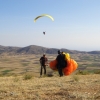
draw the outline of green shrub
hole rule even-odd
[[[100,70],[94,70],[95,75],[96,74],[100,74]]]
[[[4,70],[3,72],[2,70],[2,75],[6,75],[13,70]]]
[[[79,77],[77,76],[73,76],[73,78],[72,76],[73,80],[78,82],[79,81]]]
[[[77,75],[89,75],[90,73],[90,72],[86,70],[81,70],[83,71],[79,70],[76,74]]]
[[[27,80],[32,79],[33,76],[31,74],[27,74],[25,75],[24,76],[24,80]]]

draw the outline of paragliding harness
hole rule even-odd
[[[57,66],[56,64],[60,77],[63,76],[63,69],[66,67],[67,63],[65,59],[65,54],[61,53],[60,52],[56,59],[57,61]]]
[[[42,33],[45,35],[45,32]]]
[[[61,53],[57,56],[56,61],[57,59],[57,67],[59,64],[59,67],[64,68],[67,66],[67,61],[65,59],[65,54]]]
[[[63,62],[62,65],[63,63],[63,67],[64,69],[67,65],[67,62],[65,58],[65,54],[62,54],[63,58]]]

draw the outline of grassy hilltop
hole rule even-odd
[[[100,100],[100,75],[73,75],[61,77],[42,77],[43,78],[36,77],[32,77],[28,74],[27,76],[18,76],[12,77],[14,76],[6,77],[0,77],[0,100]]]
[[[40,68],[39,59],[42,55],[34,55],[36,54],[30,55],[8,55],[4,54],[0,56],[0,100],[100,100],[100,56],[95,54],[71,54],[71,58],[76,60],[78,64],[79,65],[77,70],[75,72],[68,76],[60,77],[59,76],[57,72],[53,71],[47,65],[47,76],[40,78],[39,75]],[[56,57],[56,55],[52,54],[47,54],[46,56],[48,57],[49,61],[54,60]]]

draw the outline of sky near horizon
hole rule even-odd
[[[0,45],[7,46],[14,46],[23,47],[31,45],[35,45],[52,48],[64,48],[72,50],[89,51],[99,50],[100,51],[100,6],[100,0],[0,0]],[[51,15],[54,19],[54,21],[46,17],[41,18],[36,21],[36,23],[33,22],[34,18],[42,14],[47,14]],[[45,35],[44,36],[43,31],[47,31]]]

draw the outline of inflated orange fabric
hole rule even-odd
[[[49,64],[51,69],[53,70],[57,70],[56,64],[57,66],[57,60],[54,60],[49,63],[51,64]]]
[[[67,61],[69,63],[67,65],[63,70],[64,75],[69,75],[70,74],[77,69],[77,65],[78,66],[75,60],[71,59]]]
[[[67,59],[67,65],[63,70],[64,75],[69,75],[74,71],[76,70],[78,66],[77,62],[73,59],[69,59],[68,61]],[[57,66],[57,62],[58,61],[54,60],[50,62],[50,68],[53,70],[57,70],[56,64]]]

